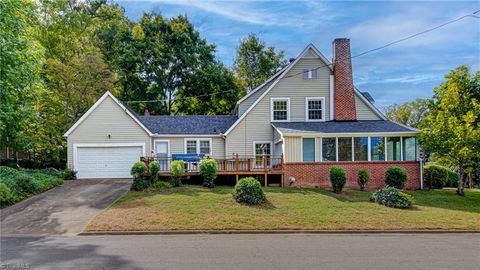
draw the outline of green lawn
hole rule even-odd
[[[466,191],[466,197],[456,196],[454,190],[410,191],[416,202],[415,208],[406,210],[394,209],[368,202],[368,198],[371,193],[366,191],[348,190],[339,196],[331,191],[316,189],[278,188],[266,188],[267,201],[259,206],[251,206],[239,204],[234,201],[231,194],[232,187],[219,187],[209,189],[198,186],[184,186],[179,188],[165,190],[160,192],[129,192],[110,207],[94,218],[86,229],[90,231],[113,230],[179,230],[202,229],[387,229],[480,229],[480,191]]]

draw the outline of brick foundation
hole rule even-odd
[[[366,187],[368,189],[375,189],[385,186],[384,178],[386,170],[390,167],[403,167],[407,172],[408,178],[405,189],[420,189],[420,162],[416,161],[390,161],[388,162],[297,162],[284,164],[285,173],[284,182],[285,187],[293,186],[296,187],[312,187],[331,188],[331,184],[329,178],[329,171],[331,167],[336,166],[344,168],[347,176],[347,181],[345,187],[359,189],[357,182],[358,174],[359,169],[367,169],[370,174],[370,180]],[[289,177],[293,177],[297,180],[292,184],[289,183]]]

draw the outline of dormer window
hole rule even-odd
[[[303,79],[316,79],[317,77],[317,69],[307,69],[303,70]]]
[[[272,98],[271,101],[271,121],[274,122],[274,121],[279,122],[285,122],[290,121],[290,99],[288,98]]]
[[[305,115],[306,121],[324,121],[325,119],[325,98],[323,97],[306,97],[305,100]]]

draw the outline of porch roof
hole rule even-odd
[[[343,133],[347,134],[352,133],[419,133],[419,130],[405,126],[401,124],[390,121],[380,120],[359,120],[357,121],[336,121],[314,122],[280,122],[272,123],[273,127],[283,134],[296,134],[317,133],[334,134]]]
[[[218,135],[223,133],[237,120],[237,116],[225,115],[199,115],[177,116],[154,115],[156,116],[137,116],[138,118],[152,133],[160,135],[164,134],[181,135]]]

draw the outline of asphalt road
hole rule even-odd
[[[478,269],[480,262],[480,234],[289,234],[273,234],[267,235],[254,234],[250,235],[168,235],[96,236],[18,237],[10,236],[1,238],[0,256],[1,262],[0,269],[224,269],[402,269],[457,269]]]

